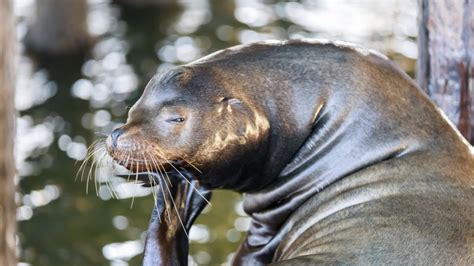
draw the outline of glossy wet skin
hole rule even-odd
[[[268,121],[241,100],[234,97],[217,86],[211,86],[217,82],[206,82],[206,78],[213,78],[207,75],[198,75],[194,73],[201,70],[181,67],[154,78],[150,81],[141,97],[130,110],[126,124],[116,130],[107,138],[107,146],[109,154],[118,162],[134,172],[154,172],[158,173],[171,172],[184,168],[191,172],[202,183],[211,188],[239,188],[239,173],[245,165],[242,161],[251,157],[257,160],[265,143],[264,139],[268,133]],[[203,95],[212,91],[212,95],[204,98]],[[227,174],[234,172],[234,176]]]

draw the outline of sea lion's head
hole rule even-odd
[[[219,77],[218,71],[205,67],[189,67],[183,66],[154,77],[147,85],[140,99],[130,108],[126,124],[114,130],[107,140],[107,151],[113,159],[133,172],[154,172],[162,175],[166,172],[176,172],[183,168],[191,172],[196,179],[210,188],[228,188],[243,191],[251,189],[257,185],[244,177],[248,172],[257,171],[264,158],[268,136],[269,123],[261,111],[247,103],[243,94],[236,95],[234,90]]]

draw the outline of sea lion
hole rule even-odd
[[[250,228],[233,261],[235,265],[291,264],[474,264],[474,153],[472,148],[440,111],[407,75],[385,57],[373,51],[342,43],[313,40],[297,40],[254,43],[222,50],[191,63],[171,70],[152,79],[141,97],[131,109],[126,124],[112,133],[107,142],[110,155],[118,162],[135,171],[152,172],[152,180],[162,178],[165,171],[174,173],[173,183],[188,184],[185,179],[191,179],[202,194],[216,188],[231,189],[243,193],[244,209],[252,219]],[[196,200],[192,207],[182,207],[197,216],[205,200]],[[147,248],[145,256],[157,256],[160,263],[163,255]],[[180,179],[175,171],[180,169],[189,172]],[[167,260],[185,262],[186,258],[175,257]],[[157,231],[168,230],[155,223]],[[146,180],[148,174],[136,174]]]

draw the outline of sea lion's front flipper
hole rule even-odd
[[[160,187],[156,194],[156,202],[149,225],[145,247],[143,265],[147,266],[158,265],[187,265],[188,259],[188,249],[189,245],[188,234],[193,223],[209,201],[212,193],[207,189],[199,185],[197,181],[193,180],[191,176],[184,173],[184,175],[169,178],[171,184],[165,184],[165,179],[155,174],[155,179],[159,181]],[[184,179],[185,175],[187,180]]]

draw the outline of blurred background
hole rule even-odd
[[[125,121],[128,109],[140,95],[148,80],[156,73],[174,66],[192,61],[211,52],[234,45],[268,39],[319,38],[343,40],[382,51],[413,77],[417,55],[416,35],[417,0],[322,0],[304,1],[252,0],[189,0],[185,1],[163,0],[36,0],[14,0],[14,11],[17,18],[16,31],[20,53],[17,72],[16,107],[18,111],[16,150],[19,189],[16,196],[18,206],[17,219],[19,223],[18,246],[20,265],[140,265],[146,228],[153,205],[153,199],[150,190],[112,177],[106,170],[98,176],[100,184],[96,188],[92,185],[86,194],[86,183],[74,179],[80,164],[94,140],[104,138],[112,129]],[[200,265],[228,263],[250,224],[243,210],[239,195],[228,191],[214,191],[211,207],[207,207],[190,231],[190,255],[193,262]],[[112,179],[118,199],[114,199],[104,182],[107,178]]]

